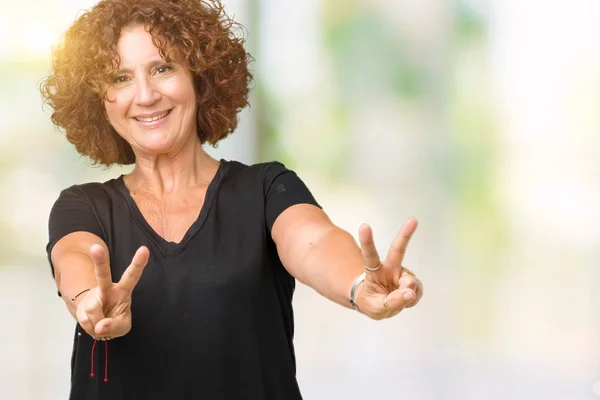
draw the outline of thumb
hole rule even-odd
[[[94,331],[96,335],[105,336],[110,336],[109,333],[111,328],[112,322],[112,318],[105,318],[101,320],[95,325]]]
[[[106,318],[98,322],[95,327],[95,335],[105,337],[111,337],[111,338],[123,336],[127,334],[131,329],[131,318],[122,315],[114,318]]]
[[[388,307],[396,311],[400,311],[406,307],[410,304],[416,299],[416,295],[415,291],[409,288],[401,288],[396,290],[395,290],[388,294],[386,300]]]

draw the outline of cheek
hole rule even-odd
[[[194,108],[197,101],[194,85],[191,77],[183,76],[174,76],[169,79],[164,80],[160,85],[160,90],[162,94],[180,104],[183,104]]]
[[[117,123],[118,125],[120,119],[124,118],[126,113],[126,108],[122,102],[120,102],[118,98],[113,98],[112,101],[105,101],[104,104],[106,113],[112,124]]]
[[[128,106],[130,102],[131,95],[131,91],[127,88],[123,88],[119,90],[113,90],[109,89],[106,96],[106,100],[104,102],[104,106],[108,117],[110,121],[114,123],[118,123],[119,119],[125,118],[127,116]]]
[[[115,117],[115,103],[110,103],[112,102],[105,101],[104,105],[107,116],[110,121],[114,121]]]

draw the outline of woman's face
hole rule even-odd
[[[177,154],[186,143],[196,135],[196,97],[191,72],[182,65],[175,63],[168,63],[160,56],[158,48],[153,45],[151,35],[140,25],[123,28],[117,46],[117,50],[120,57],[119,72],[110,80],[105,107],[110,123],[115,129],[132,147],[136,154],[150,156],[162,154]]]

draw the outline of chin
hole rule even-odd
[[[152,137],[140,138],[140,140],[136,140],[136,147],[144,152],[158,155],[159,154],[165,154],[174,150],[175,144],[175,139],[165,135],[165,136]]]

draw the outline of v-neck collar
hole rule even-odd
[[[138,226],[162,253],[165,256],[176,253],[184,249],[187,243],[199,232],[206,220],[222,178],[229,164],[226,160],[221,159],[215,175],[207,187],[205,198],[197,218],[187,230],[180,242],[176,242],[168,241],[158,234],[147,221],[140,210],[132,196],[124,181],[124,175],[121,175],[116,181],[118,189],[124,196],[135,221]]]

